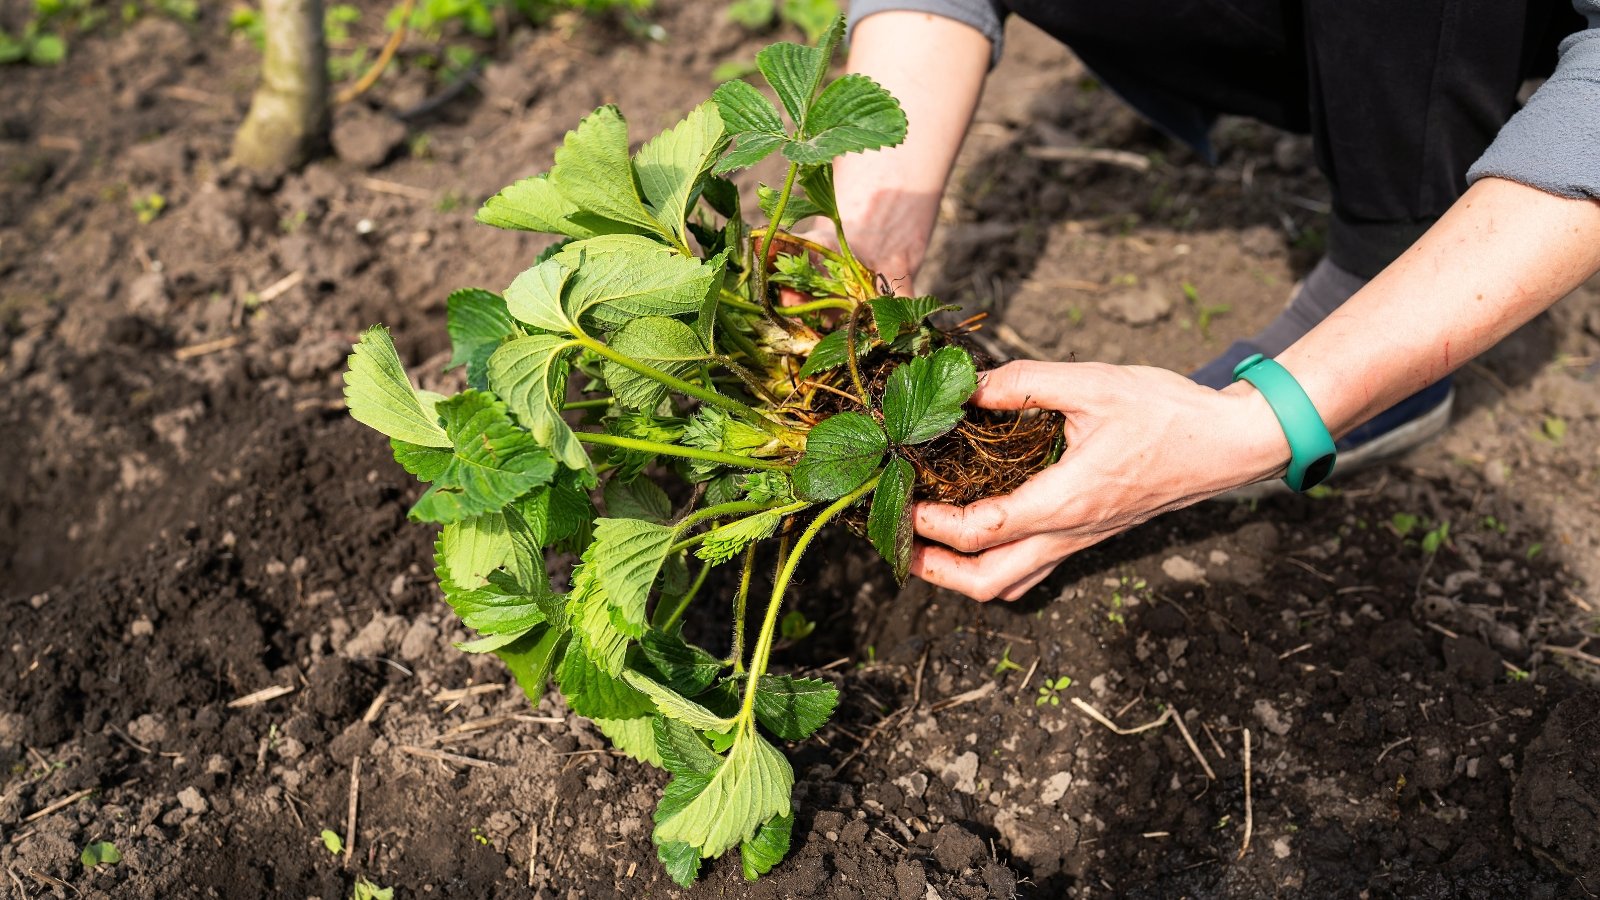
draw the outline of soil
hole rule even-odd
[[[430,535],[403,517],[416,489],[378,438],[342,413],[338,373],[360,327],[384,321],[424,385],[443,384],[445,295],[461,285],[504,286],[544,241],[472,225],[471,209],[503,184],[545,167],[564,130],[600,102],[619,102],[640,136],[669,124],[708,92],[717,63],[746,57],[764,40],[722,20],[717,4],[661,3],[662,42],[642,42],[613,23],[571,20],[508,37],[470,89],[445,92],[425,73],[390,73],[360,109],[340,112],[337,156],[274,183],[243,178],[223,165],[254,76],[252,57],[209,6],[191,26],[149,17],[75,41],[64,69],[8,68],[0,90],[0,521],[0,890],[13,897],[347,898],[358,874],[409,898],[564,897],[1585,897],[1600,889],[1600,711],[1592,661],[1570,651],[1598,632],[1600,286],[1589,285],[1461,376],[1458,425],[1434,445],[1312,497],[1207,505],[1166,516],[1071,561],[1021,603],[980,605],[917,583],[898,590],[871,550],[842,530],[829,538],[792,602],[820,625],[774,663],[835,679],[846,699],[821,739],[793,749],[800,812],[792,857],[753,886],[725,859],[686,892],[665,881],[648,836],[662,774],[605,751],[602,738],[549,697],[532,710],[495,661],[463,656],[449,645],[465,636],[432,586]],[[996,316],[995,340],[1046,357],[1190,367],[1267,319],[1318,251],[1325,201],[1304,140],[1232,120],[1219,129],[1220,165],[1208,167],[1139,123],[1058,47],[1019,26],[989,86],[923,287]],[[1122,164],[1042,161],[1036,148],[1063,143],[1128,152]],[[331,855],[317,834],[344,831],[355,774],[358,822],[348,858]],[[123,862],[85,870],[78,852],[96,839],[115,842]],[[1094,721],[1075,700],[1128,728],[1176,714],[1155,728],[1123,736]],[[155,192],[168,200],[160,217],[140,225],[131,204]],[[375,3],[355,39],[380,43]]]

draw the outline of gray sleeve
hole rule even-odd
[[[992,48],[991,67],[998,62],[1002,50],[1004,21],[1009,11],[1004,0],[850,0],[848,16],[848,33],[853,33],[855,26],[863,19],[875,13],[890,11],[910,11],[927,13],[951,19],[973,27],[989,40]]]
[[[1490,175],[1515,181],[1556,195],[1576,199],[1600,199],[1600,0],[1574,0],[1574,7],[1587,18],[1589,26],[1562,41],[1559,62],[1552,76],[1533,94],[1526,106],[1510,119],[1481,158],[1468,170],[1469,183]]]

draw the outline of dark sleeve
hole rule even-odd
[[[998,62],[1002,50],[1004,21],[1009,11],[1004,0],[853,0],[849,4],[848,22],[849,32],[853,33],[856,24],[872,14],[889,11],[911,11],[928,13],[951,19],[971,26],[989,40],[992,48],[991,67]]]
[[[1487,176],[1506,178],[1562,197],[1600,200],[1600,0],[1574,0],[1575,9],[1587,19],[1589,27],[1570,36],[1561,43],[1559,61],[1553,74],[1533,95],[1526,106],[1508,121],[1484,155],[1468,170],[1469,183]]]

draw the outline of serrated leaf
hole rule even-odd
[[[521,585],[508,589],[510,582],[494,579],[472,588],[463,587],[448,564],[444,540],[442,536],[436,544],[436,572],[447,602],[467,626],[484,635],[522,634],[545,620],[544,610],[539,603],[540,596],[549,592],[546,583],[531,584],[526,591]]]
[[[698,876],[701,865],[701,858],[697,849],[689,845],[675,842],[657,845],[657,855],[669,877],[678,885],[685,888],[691,887]]]
[[[651,838],[660,845],[660,825],[678,815],[697,797],[704,791],[714,774],[714,770],[708,774],[682,773],[676,774],[665,786],[652,817],[658,826]],[[716,755],[717,767],[721,768],[722,758]]]
[[[454,449],[423,446],[392,439],[396,460],[409,472],[432,485],[410,510],[412,519],[444,523],[455,522],[498,509],[525,492],[548,482],[557,469],[551,454],[537,444],[533,436],[512,424],[505,406],[490,393],[468,390],[435,406]]]
[[[504,344],[491,355],[488,365],[489,384],[494,393],[501,397],[540,447],[545,447],[568,469],[593,471],[588,455],[559,412],[564,401],[570,357],[578,345],[574,341],[557,335],[539,334],[514,339]]]
[[[557,334],[571,333],[575,331],[575,321],[568,314],[564,304],[564,288],[572,273],[568,266],[552,257],[533,266],[518,275],[505,292],[505,303],[508,315],[537,329]]]
[[[731,249],[723,249],[707,260],[704,265],[715,272],[695,314],[695,331],[702,345],[714,351],[717,347],[716,338],[717,313],[721,303],[721,292],[727,279],[727,264],[732,254]]]
[[[563,144],[555,153],[555,165],[549,177],[562,197],[583,212],[625,225],[640,232],[671,236],[670,230],[661,225],[644,205],[629,156],[626,121],[616,107],[607,105],[598,109],[567,134]]]
[[[842,35],[843,25],[840,19],[823,36],[816,48],[788,42],[778,42],[763,48],[757,55],[757,66],[772,87],[797,127],[806,123],[813,99],[827,74],[833,53]]]
[[[638,718],[624,719],[595,718],[592,723],[611,741],[613,746],[635,760],[662,769],[662,758],[657,750],[653,723],[657,717],[647,716]]]
[[[611,348],[636,362],[681,379],[693,372],[697,367],[713,358],[693,328],[679,320],[658,316],[646,316],[627,323],[609,339]],[[602,367],[605,380],[618,404],[626,408],[648,411],[654,411],[668,394],[668,387],[659,381],[606,358]]]
[[[780,863],[789,852],[794,822],[793,815],[777,817],[768,821],[759,828],[754,837],[741,843],[740,850],[742,873],[747,880],[754,881]]]
[[[649,696],[662,716],[684,723],[693,729],[725,731],[733,727],[735,720],[731,717],[722,717],[692,700],[640,673],[626,668],[621,677],[631,686]]]
[[[615,625],[623,633],[635,638],[643,635],[646,625],[646,609],[649,593],[677,533],[675,528],[632,519],[602,518],[596,521],[594,543],[586,559],[593,559],[587,571],[597,580],[612,610]]]
[[[898,102],[888,91],[865,75],[847,74],[830,83],[812,103],[799,139],[786,142],[782,148],[784,156],[792,162],[804,165],[825,163],[842,154],[894,146],[903,142],[908,122]]]
[[[646,478],[624,479],[613,477],[605,484],[604,497],[608,517],[616,519],[637,519],[663,525],[672,515],[672,502],[664,490],[653,480]]]
[[[567,317],[574,322],[586,316],[608,330],[614,330],[641,316],[687,316],[696,312],[721,271],[640,235],[609,235],[568,244],[552,260],[575,270],[567,285],[564,306]]]
[[[868,537],[883,558],[892,566],[897,582],[903,584],[908,576],[914,534],[911,499],[916,477],[913,465],[898,454],[893,454],[890,459],[874,491],[867,526]]]
[[[529,532],[529,542],[535,548],[583,546],[590,544],[592,524],[597,514],[584,486],[585,473],[563,467],[549,483],[515,500],[510,506],[522,519]]]
[[[882,401],[885,430],[896,445],[919,444],[946,433],[960,421],[963,415],[963,405],[976,389],[976,371],[970,355],[958,347],[945,347],[928,356],[916,358],[897,367],[889,376]]]
[[[805,453],[792,473],[796,492],[800,498],[815,501],[830,501],[843,496],[867,481],[879,465],[888,446],[883,429],[868,415],[855,412],[842,412],[822,421],[809,432]]]
[[[713,529],[704,539],[696,554],[699,558],[715,565],[720,565],[740,554],[750,544],[770,537],[782,521],[782,515],[772,510],[755,514]]]
[[[790,795],[794,784],[793,770],[784,755],[753,730],[743,730],[735,741],[726,759],[702,790],[679,811],[660,823],[654,832],[658,842],[682,841],[698,848],[702,856],[714,857],[753,837],[757,829],[771,818],[790,815],[791,809]],[[692,777],[679,775],[674,780]]]
[[[452,342],[452,357],[445,371],[465,365],[469,386],[481,390],[487,390],[487,360],[496,348],[506,339],[518,333],[503,298],[493,292],[476,288],[454,291],[447,299],[447,330]]]
[[[596,547],[592,545],[583,555],[581,564],[573,571],[573,588],[569,596],[568,608],[570,625],[578,635],[583,653],[609,675],[619,677],[626,660],[630,638],[616,627],[610,604],[595,572],[592,561]]]
[[[439,551],[444,563],[449,569],[455,584],[468,589],[474,589],[486,583],[489,573],[509,564],[514,548],[504,514],[496,511],[445,525],[441,531]]]
[[[829,682],[818,679],[763,675],[758,684],[755,700],[755,713],[761,725],[784,740],[803,741],[828,721],[838,703],[838,689]]]
[[[451,439],[432,411],[426,408],[406,375],[388,331],[381,326],[374,326],[364,331],[348,360],[348,368],[344,375],[346,403],[352,417],[393,439],[425,447],[451,447]]]
[[[810,203],[821,211],[822,215],[834,220],[840,218],[834,185],[834,173],[832,163],[823,164],[802,166],[798,173],[797,179]]]
[[[848,332],[843,329],[828,333],[816,344],[799,371],[799,378],[808,378],[814,374],[831,370],[846,364],[848,357]],[[867,356],[870,351],[872,343],[869,335],[858,332],[856,344],[858,360]]]
[[[934,297],[921,297],[909,298],[893,296],[874,298],[869,302],[880,339],[890,343],[904,331],[917,327],[929,316],[937,312],[958,309],[955,305],[943,304]]]
[[[704,201],[714,212],[728,219],[738,218],[740,214],[740,200],[738,188],[732,181],[723,177],[713,176],[706,179],[701,196]],[[719,107],[717,111],[720,119],[721,115]]]
[[[785,206],[783,215],[779,222],[779,229],[790,230],[794,224],[805,219],[824,214],[821,208],[797,192],[792,192]],[[765,185],[760,185],[757,190],[759,207],[769,220],[776,209],[776,203],[780,196],[780,192]]]
[[[719,174],[756,164],[777,149],[787,138],[782,120],[776,107],[752,85],[741,80],[733,80],[720,85],[713,93],[712,98],[727,131],[736,140],[736,147],[715,165],[714,171]]]
[[[531,702],[536,704],[543,698],[550,675],[568,642],[568,633],[553,627],[536,626],[533,630],[507,645],[492,651],[505,662],[520,687]]]
[[[654,211],[655,218],[683,242],[687,242],[686,217],[714,163],[727,146],[729,140],[715,103],[707,101],[694,109],[684,120],[648,141],[634,157],[633,165],[645,198]]]
[[[677,635],[652,629],[647,631],[640,641],[641,649],[647,659],[668,686],[686,696],[695,696],[710,686],[724,667],[722,661],[699,647],[689,644]]]
[[[681,722],[663,717],[654,717],[653,722],[656,743],[664,768],[675,774],[686,774],[709,776],[722,764],[721,757],[712,752],[694,729]]]
[[[557,673],[558,684],[571,709],[585,718],[629,719],[647,716],[655,712],[655,708],[649,697],[629,685],[620,678],[612,676],[598,666],[585,653],[568,650]]]
[[[497,228],[559,234],[578,239],[591,237],[600,232],[570,218],[580,212],[578,207],[564,197],[551,179],[549,172],[532,177],[522,179],[503,189],[484,203],[475,216],[478,222]]]

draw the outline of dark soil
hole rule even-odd
[[[340,113],[339,157],[270,185],[229,173],[223,162],[255,73],[212,9],[190,27],[152,17],[75,42],[65,69],[7,68],[0,89],[0,522],[0,892],[13,897],[342,898],[360,874],[403,897],[1233,897],[1587,897],[1600,887],[1600,710],[1586,661],[1545,647],[1575,647],[1596,632],[1592,542],[1600,414],[1589,369],[1600,341],[1583,330],[1600,294],[1584,292],[1464,385],[1463,424],[1440,446],[1318,497],[1191,508],[1075,558],[1022,603],[981,605],[915,583],[899,591],[869,548],[841,530],[825,541],[792,602],[820,625],[774,663],[839,681],[846,699],[821,739],[793,749],[800,810],[793,856],[755,886],[722,860],[689,892],[666,882],[648,838],[662,775],[618,756],[552,697],[531,709],[496,661],[460,655],[449,644],[466,636],[432,586],[430,534],[403,516],[418,487],[341,408],[338,373],[359,328],[384,321],[425,385],[441,384],[444,296],[460,285],[504,286],[544,242],[472,225],[471,208],[505,183],[545,167],[563,131],[597,103],[618,101],[640,136],[669,124],[711,88],[710,70],[760,44],[708,4],[662,3],[666,42],[643,44],[608,22],[567,22],[510,37],[474,86],[390,127],[441,88],[427,75],[390,74],[362,110]],[[1223,167],[1211,170],[1137,125],[1058,48],[1020,31],[991,85],[929,282],[962,303],[997,306],[1013,337],[1049,355],[1188,366],[1267,314],[1314,251],[1289,247],[1316,228],[1317,181],[1296,139],[1231,122],[1219,137]],[[1070,128],[1075,141],[1162,156],[1146,175],[1034,161],[1040,121]],[[1172,724],[1122,737],[1087,717],[1077,699],[1130,728],[1176,711],[1214,778]],[[318,831],[344,831],[355,769],[359,768],[359,823],[348,861],[324,849]],[[1233,306],[1203,337],[1178,282]],[[114,841],[124,861],[85,871],[77,854],[90,840]],[[158,191],[170,205],[141,226],[130,203]],[[361,40],[377,44],[380,5],[369,4]],[[290,693],[239,707],[234,702],[272,686]],[[1539,432],[1546,416],[1566,422],[1564,441]],[[1452,528],[1432,553],[1423,536],[1444,521]],[[1241,752],[1251,735],[1250,803]]]

